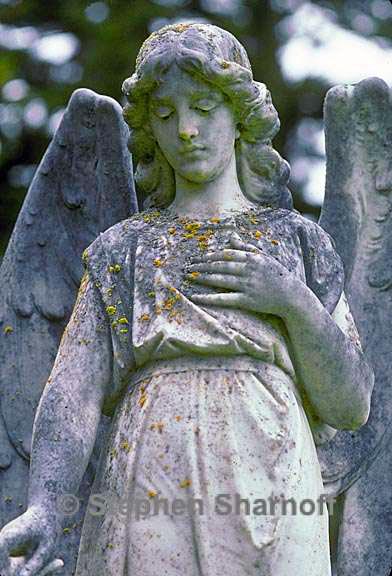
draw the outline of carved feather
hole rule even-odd
[[[61,336],[70,316],[83,272],[82,254],[85,248],[104,230],[138,210],[134,187],[131,157],[127,147],[129,135],[120,105],[110,98],[98,95],[89,90],[81,89],[72,95],[63,119],[36,173],[26,197],[1,266],[0,281],[0,469],[2,488],[6,485],[10,493],[8,506],[0,511],[0,525],[23,511],[25,490],[12,493],[12,487],[20,476],[20,470],[13,472],[12,460],[24,459],[26,467],[30,452],[33,421],[38,402],[54,361]]]
[[[333,441],[319,449],[326,483],[334,484],[334,490],[339,491],[350,485],[375,456],[392,417],[392,386],[390,370],[392,330],[390,322],[385,321],[392,312],[392,293],[388,290],[392,284],[392,265],[390,261],[392,246],[391,198],[392,186],[392,108],[389,89],[383,81],[372,77],[354,86],[334,87],[327,95],[325,106],[327,161],[326,196],[319,224],[335,239],[336,247],[344,262],[346,276],[345,283],[346,294],[358,328],[363,348],[376,373],[376,387],[373,395],[371,416],[367,425],[357,432],[339,432]]]

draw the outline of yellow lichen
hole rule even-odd
[[[171,296],[164,301],[163,304],[163,309],[167,310],[171,310],[173,307],[175,303],[179,298],[179,296],[177,295],[175,296]]]
[[[143,391],[139,399],[139,406],[142,408],[145,404],[146,403],[148,398],[146,392]]]
[[[174,227],[170,227],[168,230],[169,234],[174,235],[176,232],[176,228]]]
[[[177,24],[176,23],[173,27],[172,25],[172,30],[173,30],[178,33],[181,33],[187,30],[190,26],[190,24],[188,23],[181,23]]]
[[[158,493],[156,492],[158,491],[153,490],[149,490],[147,494],[150,499],[156,497]]]
[[[260,239],[263,235],[263,234],[260,230],[256,230],[254,233],[254,237],[257,239]]]
[[[194,221],[192,222],[187,223],[184,225],[184,229],[190,232],[194,232],[201,228],[201,223],[196,221]]]
[[[162,433],[163,429],[165,424],[162,422],[158,422],[151,424],[150,429],[151,430],[156,430],[160,433]]]
[[[155,297],[155,291],[149,291],[147,294],[147,296],[151,298]]]
[[[146,313],[145,313],[141,315],[139,319],[141,321],[149,321],[150,319],[150,315]]]
[[[212,217],[208,220],[212,223],[218,223],[222,220],[218,217]]]
[[[181,489],[182,488],[185,488],[190,487],[192,483],[190,479],[185,479],[181,481],[179,485]]]
[[[159,267],[161,267],[163,264],[163,262],[161,258],[155,258],[153,261],[154,266]]]
[[[160,216],[160,212],[156,210],[156,211],[151,212],[149,213],[143,214],[143,218],[144,222],[149,223],[155,219],[153,218],[156,218]]]
[[[119,318],[118,322],[121,324],[127,324],[129,323],[127,318],[124,316],[123,316]]]
[[[129,332],[128,328],[123,328],[118,331],[122,334],[125,334]]]
[[[273,245],[278,245],[279,243],[279,241],[275,239],[272,239],[271,242]]]
[[[9,325],[6,325],[3,330],[4,334],[9,334],[13,332],[13,327]]]
[[[131,445],[125,440],[120,444],[120,448],[126,452],[129,453],[131,449]]]
[[[117,310],[116,306],[112,305],[106,307],[106,311],[108,314],[109,315],[113,315],[115,314]]]

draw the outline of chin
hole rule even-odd
[[[219,175],[220,171],[215,168],[208,168],[204,166],[193,166],[183,167],[178,171],[181,176],[189,182],[193,182],[198,184],[205,183],[209,182],[213,180]]]

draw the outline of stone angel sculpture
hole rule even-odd
[[[4,526],[0,533],[0,573],[4,576],[44,575],[60,567],[56,542],[59,536],[59,497],[76,494],[93,452],[103,415],[112,418],[107,433],[103,434],[91,494],[112,494],[125,504],[125,513],[85,514],[75,576],[183,574],[226,574],[331,576],[331,562],[322,468],[333,493],[347,489],[365,469],[360,457],[343,461],[351,433],[362,446],[361,432],[343,432],[366,428],[374,379],[372,368],[364,356],[345,293],[353,276],[343,272],[362,253],[356,242],[367,237],[361,226],[367,211],[355,212],[350,203],[355,193],[350,172],[335,193],[330,185],[327,197],[351,209],[352,250],[338,256],[341,222],[325,209],[323,220],[337,244],[324,229],[294,211],[288,186],[289,168],[270,143],[280,127],[267,87],[254,80],[245,50],[231,34],[212,25],[193,23],[166,26],[146,39],[136,60],[136,71],[122,86],[128,101],[123,114],[129,126],[138,197],[136,202],[125,141],[127,136],[116,106],[92,95],[84,108],[75,95],[74,113],[84,109],[85,121],[70,123],[76,144],[66,147],[63,124],[49,152],[55,187],[46,184],[46,157],[26,201],[41,198],[32,215],[40,222],[39,233],[46,233],[43,197],[66,198],[72,207],[93,204],[90,226],[83,221],[83,210],[69,212],[65,225],[55,203],[57,229],[51,231],[53,243],[77,226],[75,249],[61,265],[67,299],[62,296],[52,317],[41,312],[50,307],[55,286],[48,284],[50,257],[45,256],[45,275],[34,252],[28,285],[36,290],[24,308],[9,298],[3,306],[9,316],[3,318],[2,351],[15,335],[24,342],[18,322],[26,322],[28,367],[39,357],[42,371],[34,381],[34,397],[31,402],[24,373],[18,375],[23,398],[30,402],[30,420],[18,425],[10,394],[16,377],[2,376],[3,433],[9,453],[26,457],[32,416],[40,396],[34,424],[26,511]],[[20,218],[2,267],[14,279],[23,226],[30,225]],[[85,246],[83,257],[85,271],[71,317],[64,331],[55,360],[53,355],[81,273],[77,262],[75,275],[66,275]],[[320,514],[289,514],[277,508],[283,496],[293,503],[320,502]],[[226,504],[236,501],[276,503],[267,513]],[[37,309],[48,342],[38,344],[31,319]],[[182,515],[171,509],[155,510],[155,503],[182,503]],[[135,503],[153,503],[141,519],[135,511]],[[370,467],[381,434],[364,456]],[[100,105],[104,108],[107,130],[98,131]],[[332,151],[331,161],[345,165],[339,150]],[[6,366],[12,367],[18,358],[17,351]],[[32,211],[27,205],[22,212],[28,218]]]

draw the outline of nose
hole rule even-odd
[[[197,126],[192,116],[192,112],[189,110],[182,114],[179,118],[178,125],[178,134],[180,139],[184,141],[188,141],[197,136],[199,133]]]

